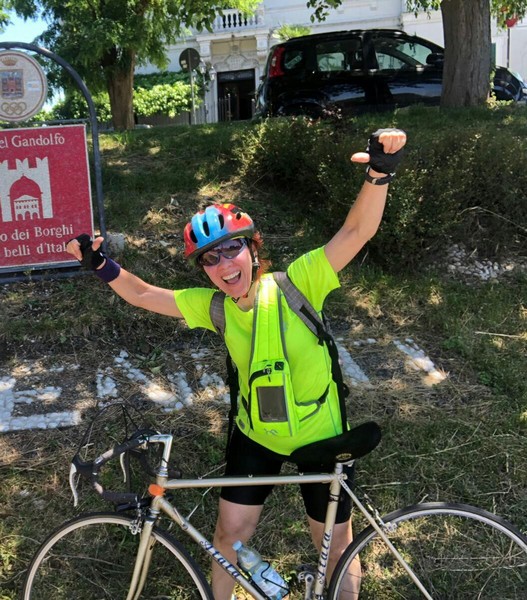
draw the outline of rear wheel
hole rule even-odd
[[[474,507],[445,503],[427,503],[398,510],[383,518],[386,534],[411,568],[434,600],[517,600],[527,597],[527,538],[508,522],[486,511]],[[328,599],[340,598],[346,586],[346,574],[353,559],[359,554],[362,568],[361,600],[390,600],[394,599],[419,600],[425,597],[390,551],[371,525],[359,534],[340,559],[331,581]]]
[[[140,535],[132,533],[134,520],[128,516],[110,513],[97,513],[76,518],[66,523],[48,537],[36,553],[27,572],[22,595],[23,600],[126,600],[134,566]],[[199,567],[177,540],[162,530],[154,528],[152,536],[153,549],[151,562],[145,586],[139,598],[143,600],[192,600],[200,598],[213,600],[212,592]]]

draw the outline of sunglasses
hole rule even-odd
[[[227,259],[233,259],[238,256],[247,245],[247,240],[244,238],[236,238],[228,240],[217,245],[197,257],[197,263],[202,266],[210,267],[219,264],[221,256],[225,257]]]

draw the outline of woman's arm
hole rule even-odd
[[[375,184],[369,181],[365,181],[354,204],[351,208],[343,225],[325,247],[325,252],[328,260],[336,273],[342,270],[356,255],[366,243],[377,231],[383,215],[388,189],[388,184]],[[399,161],[402,154],[395,156],[404,146],[406,142],[406,135],[402,130],[391,129],[381,131],[375,139],[376,133],[370,138],[369,153],[360,152],[353,154],[351,158],[352,162],[365,163],[370,163],[369,178],[385,178],[390,173],[379,170],[392,165],[391,172]]]
[[[172,290],[157,287],[149,284],[121,267],[116,277],[107,282],[115,292],[126,301],[133,305],[150,311],[169,316],[182,318],[182,315],[177,306]],[[67,243],[66,250],[81,262],[83,259],[83,252],[81,248],[81,244],[78,239],[74,238]],[[91,245],[91,249],[96,255],[103,241],[103,237],[97,237]],[[95,268],[95,271],[102,271],[107,265],[106,260],[102,260],[100,264]]]

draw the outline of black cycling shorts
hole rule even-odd
[[[283,463],[290,457],[275,453],[251,440],[235,426],[229,445],[225,475],[230,477],[250,475],[256,476],[269,475],[279,475]],[[323,523],[325,519],[329,493],[329,484],[300,484],[301,491],[307,514],[316,521]],[[244,505],[263,505],[274,486],[247,486],[225,487],[221,488],[221,497],[231,502]],[[343,523],[349,520],[351,513],[351,500],[348,494],[342,489],[337,512],[336,523]],[[333,472],[334,464],[323,465],[297,464],[298,471],[306,473],[311,472]],[[347,475],[349,485],[353,482],[354,466],[344,466],[344,470]]]

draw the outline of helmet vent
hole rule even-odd
[[[224,220],[224,216],[221,214],[218,215],[218,220],[221,228],[223,229],[225,221]]]
[[[204,232],[207,237],[210,235],[210,231],[209,226],[207,221],[204,221],[203,224],[203,228]]]
[[[193,243],[197,244],[198,242],[197,238],[193,230],[191,230],[190,233],[190,237]]]

